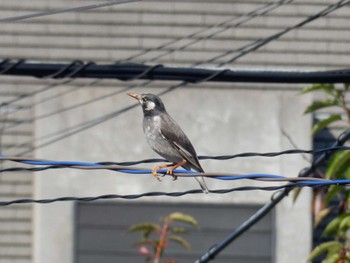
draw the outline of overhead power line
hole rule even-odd
[[[101,200],[111,200],[116,199],[133,200],[142,198],[147,197],[162,197],[166,196],[171,197],[178,197],[188,195],[199,194],[203,194],[203,191],[195,189],[187,191],[179,192],[148,192],[140,194],[121,195],[117,194],[109,194],[96,196],[86,197],[74,197],[70,196],[54,198],[42,199],[38,199],[26,198],[7,201],[0,201],[0,206],[6,206],[16,204],[30,204],[28,203],[47,204],[57,202],[70,202],[74,201],[85,202],[91,202]],[[302,187],[308,187],[315,188],[325,186],[316,184],[308,185],[301,183],[296,182],[284,185],[272,186],[261,187],[255,186],[248,186],[225,189],[210,190],[210,194],[226,194],[234,192],[251,191],[271,191],[284,190],[284,189],[289,191],[295,188]],[[195,261],[203,263],[208,261]]]
[[[122,169],[126,169],[125,166],[130,166],[147,163],[166,162],[168,161],[164,159],[147,159],[136,161],[131,161],[117,162],[107,161],[95,163],[86,162],[78,161],[57,161],[26,157],[14,157],[2,155],[0,153],[0,161],[8,161],[17,162],[30,165],[34,165],[49,166],[53,166],[53,168],[59,168],[78,167],[82,169],[85,167],[86,168],[94,169],[95,168],[99,169],[103,168],[107,169],[111,169],[115,166],[114,168]],[[327,153],[331,153],[341,151],[346,151],[350,150],[350,147],[344,146],[335,146],[326,148],[314,150],[308,150],[296,149],[286,150],[278,152],[264,152],[266,153],[250,152],[240,153],[232,155],[206,156],[199,156],[198,158],[201,160],[230,160],[238,158],[257,157],[275,157],[283,155],[300,154],[310,154],[317,155]],[[29,168],[16,167],[12,169],[25,170]],[[6,169],[0,170],[0,172],[11,171],[12,168],[8,168]],[[192,172],[191,174],[196,174],[196,172]],[[350,134],[350,130],[346,131]],[[121,168],[118,166],[123,166]]]
[[[335,4],[331,4],[324,9],[312,16],[307,18],[293,26],[289,27],[287,31],[285,29],[279,32],[266,37],[265,38],[256,40],[249,44],[237,49],[222,53],[222,56],[227,56],[231,54],[236,54],[224,62],[220,62],[219,66],[222,66],[226,64],[231,63],[248,54],[255,51],[263,46],[280,37],[284,34],[294,29],[299,28],[305,25],[342,7],[349,3],[349,1],[342,0]],[[37,149],[49,145],[65,138],[73,135],[95,126],[96,125],[115,117],[116,116],[120,115],[119,112],[125,112],[123,109],[117,112],[113,112],[90,121],[79,124],[72,127],[61,132],[57,132],[57,137],[43,143],[42,143],[35,147]],[[172,91],[180,87],[183,87],[191,83],[187,81],[183,81],[178,84],[173,85],[168,88],[166,92]],[[210,58],[211,59],[193,64],[192,66],[197,66],[206,63],[211,62],[217,59],[217,57]],[[201,81],[207,81],[207,79],[212,79],[218,75],[223,74],[223,70],[222,72],[216,72]],[[152,82],[152,80],[148,80],[140,85],[145,86]],[[26,154],[34,149],[30,149],[21,153],[21,155]],[[56,76],[60,75],[56,72]],[[126,111],[130,109],[129,107]],[[199,83],[200,81],[195,82]]]
[[[229,245],[244,233],[249,230],[252,226],[258,222],[266,215],[281,201],[289,194],[291,190],[295,188],[293,184],[288,184],[292,187],[287,187],[287,184],[283,189],[283,191],[274,196],[272,200],[266,204],[248,219],[239,226],[233,231],[226,236],[222,241],[214,245],[208,249],[208,251],[196,260],[195,263],[206,263],[212,260],[220,253]],[[325,152],[320,156],[313,161],[310,167],[304,169],[299,173],[299,177],[309,177],[313,174],[314,170],[327,160],[330,156],[330,152]],[[350,138],[350,130],[347,130],[338,137],[336,141],[331,147],[338,147],[344,145]]]
[[[140,80],[155,80],[178,81],[184,81],[190,83],[209,82],[235,82],[278,83],[337,83],[350,82],[350,69],[343,69],[327,71],[263,71],[243,70],[215,69],[192,67],[166,67],[160,64],[151,66],[140,64],[100,64],[90,63],[84,67],[77,65],[75,61],[67,64],[51,63],[37,63],[21,61],[21,63],[4,60],[0,65],[0,72],[4,75],[27,76],[31,76],[39,78],[56,78],[56,79],[69,77],[74,78],[87,78],[118,79],[123,81]]]
[[[122,60],[125,61],[129,61],[138,57],[149,53],[153,51],[159,51],[182,40],[197,37],[189,43],[180,46],[170,50],[165,50],[165,53],[144,61],[143,63],[154,61],[160,57],[168,55],[177,51],[182,51],[199,41],[202,41],[211,38],[232,28],[236,28],[257,17],[264,15],[281,6],[292,2],[295,0],[281,0],[277,2],[272,1],[256,8],[247,13],[227,19],[211,26],[209,26],[184,36],[177,38],[171,40],[153,48],[146,49],[137,54]],[[29,123],[32,121],[44,118],[83,106],[96,102],[100,100],[114,96],[121,91],[115,91],[110,93],[85,102],[75,104],[71,106],[52,112],[37,116],[31,120],[27,120],[6,126],[6,130],[22,124]],[[36,101],[34,105],[37,105],[67,94],[76,90],[84,87],[96,85],[104,79],[96,79],[89,83],[81,85],[77,88],[71,89]],[[2,107],[14,102],[15,102],[47,90],[51,90],[52,87],[56,87],[62,84],[67,84],[75,80],[71,78],[67,81],[55,84],[55,86],[45,88],[40,90],[35,93],[31,93],[25,96],[21,96],[12,101],[7,101],[2,103]],[[85,67],[94,62],[83,63],[80,61],[73,61],[78,67],[77,70],[81,70],[81,67]],[[135,85],[122,89],[124,90],[128,90],[134,87]],[[209,35],[201,36],[208,31]],[[70,77],[74,76],[74,71],[71,76],[65,76]],[[12,110],[9,114],[16,112]],[[232,22],[236,22],[233,25]],[[209,32],[213,30],[215,32]],[[122,61],[118,61],[120,64]],[[16,62],[21,63],[22,61]]]
[[[58,9],[41,12],[24,15],[5,18],[0,18],[0,22],[4,23],[7,22],[12,22],[29,19],[39,17],[58,14],[66,13],[71,12],[78,12],[90,10],[104,7],[116,5],[129,3],[141,1],[142,0],[112,0],[112,1],[96,4],[91,5],[81,6],[70,8]]]

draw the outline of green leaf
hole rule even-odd
[[[331,185],[328,189],[327,194],[325,199],[325,203],[328,204],[329,204],[338,193],[339,192],[343,189],[345,188],[343,186],[335,185]]]
[[[179,233],[183,234],[188,233],[188,230],[186,228],[180,227],[173,227],[175,228],[171,228],[171,232],[174,233],[178,233],[179,235]]]
[[[343,244],[340,243],[336,241],[331,241],[320,244],[319,246],[315,247],[309,256],[307,261],[311,261],[323,254],[326,253],[331,250],[336,251],[337,251],[343,248],[344,247]]]
[[[340,253],[331,253],[321,262],[324,263],[337,263],[338,261],[341,257],[339,254]]]
[[[334,114],[327,118],[320,121],[313,126],[311,134],[314,135],[319,131],[322,129],[326,128],[327,126],[336,121],[342,120],[341,115],[339,114]]]
[[[172,235],[168,237],[168,239],[175,242],[180,244],[185,247],[189,250],[191,250],[191,246],[189,242],[183,238],[179,236],[173,235]]]
[[[156,224],[148,223],[142,223],[144,224],[139,224],[130,226],[128,230],[132,232],[141,231],[143,235],[141,236],[145,239],[147,239],[151,233],[159,230],[160,228],[160,226]]]
[[[338,101],[334,99],[324,99],[326,100],[318,101],[320,100],[315,101],[310,105],[308,106],[304,112],[304,114],[311,113],[317,110],[328,107],[336,106],[340,106]]]
[[[337,179],[344,178],[345,174],[350,168],[350,151],[341,151],[343,152],[338,152],[333,155],[328,166],[325,174],[325,178],[328,179],[335,178]]]
[[[340,229],[340,224],[344,218],[348,217],[350,214],[346,213],[345,214],[341,214],[339,215],[335,218],[329,223],[328,224],[324,230],[322,234],[322,236],[327,237],[334,236],[338,234]]]
[[[186,223],[192,225],[196,227],[198,226],[198,224],[197,220],[193,217],[187,214],[182,213],[178,212],[175,212],[171,214],[166,218],[172,219],[170,220]]]
[[[348,213],[348,217],[347,215],[344,219],[342,219],[339,225],[339,232],[340,230],[342,234],[345,234],[346,230],[348,230],[350,227],[350,216]]]
[[[332,90],[334,90],[335,86],[332,84],[313,84],[312,86],[308,86],[303,88],[301,91],[302,95],[303,94],[310,92],[320,90],[322,90],[331,95],[333,95]]]

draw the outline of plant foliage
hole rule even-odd
[[[321,256],[325,257],[321,263],[350,263],[350,190],[345,186],[332,185],[324,191],[314,191],[314,222],[315,226],[319,225],[332,211],[338,213],[326,226],[323,231],[322,236],[332,240],[322,243],[314,248],[307,261],[311,261]],[[314,135],[323,129],[327,128],[332,124],[338,122],[342,122],[350,126],[350,106],[346,97],[349,90],[349,83],[339,87],[333,84],[315,84],[307,87],[302,90],[302,94],[313,92],[322,92],[326,95],[325,99],[315,101],[307,107],[304,113],[314,113],[322,110],[326,108],[333,107],[333,111],[338,111],[315,124],[312,129],[312,135]],[[350,151],[341,151],[333,154],[328,164],[325,173],[321,175],[327,179],[350,179]],[[331,201],[336,199],[338,204],[335,208],[331,206]]]
[[[191,249],[190,243],[179,234],[185,234],[189,232],[188,228],[184,227],[189,226],[198,228],[198,223],[196,219],[190,215],[178,212],[174,212],[161,219],[161,224],[148,223],[144,223],[133,225],[129,227],[129,231],[134,232],[141,232],[141,240],[137,241],[133,245],[139,247],[139,253],[145,257],[145,262],[149,263],[151,262],[156,263],[160,263],[161,257],[163,257],[164,251],[168,246],[170,242],[179,244],[187,249]],[[172,259],[166,259],[165,262],[177,263]],[[174,224],[184,224],[185,226],[180,226]]]

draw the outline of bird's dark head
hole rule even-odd
[[[158,112],[165,112],[165,108],[163,103],[161,99],[157,96],[153,94],[147,93],[149,94],[141,94],[141,95],[133,93],[128,93],[128,95],[135,99],[137,99],[141,105],[144,113],[146,115],[150,115],[154,114]]]

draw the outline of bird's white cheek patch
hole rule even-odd
[[[155,103],[150,101],[149,100],[146,104],[145,110],[146,109],[148,111],[153,110],[155,107]]]

